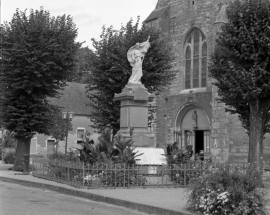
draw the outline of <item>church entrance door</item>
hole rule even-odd
[[[200,155],[201,159],[210,159],[210,147],[211,143],[210,134],[210,124],[208,118],[203,110],[199,108],[195,108],[190,106],[180,111],[176,124],[175,141],[179,143],[179,148],[184,148],[188,146],[188,145],[192,145],[193,153],[193,160],[197,157],[194,155]]]
[[[204,152],[204,131],[202,130],[196,130],[195,133],[195,139],[194,150],[195,154],[200,154]]]

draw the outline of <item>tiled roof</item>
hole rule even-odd
[[[67,86],[62,90],[59,92],[62,94],[60,98],[51,98],[49,99],[51,103],[51,104],[59,106],[64,108],[65,111],[71,111],[78,115],[84,115],[88,116],[91,112],[90,107],[85,105],[89,103],[88,99],[85,95],[85,84],[73,83],[69,82]]]
[[[156,9],[153,11],[152,12],[146,19],[144,22],[147,22],[158,18],[163,15],[168,7],[169,6],[164,6],[166,7],[163,7]]]

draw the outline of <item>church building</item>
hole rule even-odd
[[[205,159],[210,159],[214,162],[223,163],[229,162],[236,163],[240,163],[247,162],[248,146],[248,136],[237,116],[229,113],[225,111],[225,105],[217,101],[218,96],[217,91],[217,87],[212,84],[213,80],[208,77],[208,66],[211,62],[211,55],[214,49],[216,36],[222,25],[228,21],[226,13],[226,9],[230,0],[158,0],[156,7],[144,22],[145,26],[159,28],[167,39],[172,45],[176,55],[175,68],[178,72],[175,81],[162,93],[156,97],[157,108],[156,117],[156,129],[155,129],[157,145],[161,147],[166,143],[170,143],[177,142],[181,148],[191,144],[195,153],[203,153]],[[264,143],[264,159],[267,164],[270,160],[270,135],[266,133]]]

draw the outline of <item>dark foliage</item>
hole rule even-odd
[[[138,174],[138,169],[137,171],[133,169],[129,166],[127,166],[123,163],[117,163],[113,165],[113,167],[114,171],[105,171],[102,173],[100,178],[103,185],[110,187],[124,187],[139,186],[143,186],[146,184],[146,180],[144,176]]]
[[[106,129],[101,135],[98,142],[96,143],[92,140],[85,138],[85,142],[79,144],[81,144],[83,148],[78,150],[80,154],[80,160],[85,163],[93,164],[98,162],[99,163],[124,163],[128,165],[135,164],[138,156],[143,155],[137,153],[135,148],[132,145],[132,139],[125,140],[120,134],[115,136],[112,140],[110,129]]]
[[[52,124],[51,116],[54,110],[47,100],[48,97],[54,97],[58,95],[58,90],[65,85],[66,77],[75,65],[74,56],[81,44],[74,42],[77,35],[77,30],[71,16],[65,16],[51,17],[49,12],[42,8],[39,10],[29,10],[30,14],[17,10],[10,23],[5,23],[2,28],[2,42],[0,46],[3,56],[1,74],[1,82],[4,86],[4,96],[3,119],[6,128],[14,132],[17,137],[32,137],[35,132],[48,134],[48,130]]]
[[[269,122],[270,116],[269,112],[270,106],[270,60],[269,56],[270,48],[269,44],[270,32],[269,24],[270,22],[270,7],[268,1],[250,0],[235,0],[229,4],[227,11],[229,22],[223,25],[216,41],[217,45],[212,57],[212,65],[210,66],[209,73],[216,81],[214,83],[218,88],[218,92],[221,102],[223,102],[228,106],[227,111],[239,114],[239,118],[249,134],[249,161],[256,166],[260,166],[262,172],[263,158],[263,139],[265,134],[269,129]]]
[[[91,117],[94,121],[95,128],[102,130],[109,124],[113,127],[114,135],[119,128],[119,116],[120,110],[119,103],[113,100],[115,93],[120,93],[127,83],[132,71],[132,69],[127,59],[127,52],[129,48],[133,46],[138,42],[145,42],[150,34],[150,42],[151,46],[146,55],[143,62],[143,73],[142,82],[150,93],[157,91],[159,87],[167,85],[175,78],[176,72],[172,70],[172,62],[174,59],[171,48],[162,37],[158,31],[144,27],[144,26],[139,30],[139,18],[135,24],[131,20],[124,26],[122,26],[120,30],[116,30],[111,27],[107,28],[103,27],[99,42],[93,38],[93,45],[96,50],[94,53],[93,62],[93,69],[91,72],[91,78],[87,86],[87,96],[90,100],[90,106],[92,110],[92,114]]]
[[[15,150],[11,148],[8,148],[4,150],[7,152],[4,152],[3,159],[3,160],[5,163],[6,164],[14,164],[15,160]]]
[[[257,0],[247,1],[242,1],[237,0],[228,6],[227,13],[230,22],[222,26],[221,31],[218,35],[217,43],[217,47],[212,57],[212,64],[209,71],[211,77],[216,79],[215,85],[218,87],[218,92],[220,97],[220,101],[225,103],[228,106],[227,111],[239,114],[239,118],[249,133],[250,121],[250,110],[249,101],[261,99],[269,99],[270,87],[269,83],[270,77],[270,60],[268,54],[270,50],[267,44],[270,36],[270,30],[268,25],[270,18],[269,5]],[[264,123],[264,133],[269,130],[268,125],[270,114],[268,113]]]
[[[77,35],[77,29],[71,17],[66,15],[55,17],[51,17],[49,12],[42,8],[39,10],[30,10],[28,16],[27,11],[21,11],[17,10],[10,22],[6,22],[1,27],[1,39],[0,48],[2,51],[2,64],[0,74],[0,80],[4,95],[3,98],[2,115],[4,127],[14,133],[18,143],[16,154],[15,166],[19,166],[25,155],[30,153],[30,141],[35,133],[40,133],[49,134],[49,130],[53,124],[53,116],[56,108],[48,103],[48,98],[58,96],[60,89],[65,86],[66,78],[75,65],[75,55],[81,44],[75,42]]]
[[[172,144],[166,144],[164,148],[165,155],[167,160],[167,164],[170,165],[175,164],[179,165],[180,164],[188,163],[193,154],[192,146],[190,145],[185,148],[178,149],[180,148],[177,146],[177,142],[176,142]]]
[[[66,138],[66,134],[67,124],[68,122],[68,130],[71,131],[73,130],[72,124],[70,120],[64,119],[62,118],[62,114],[61,109],[59,109],[55,111],[53,117],[52,115],[53,125],[49,130],[49,134],[51,137],[56,139],[56,142],[62,141]]]
[[[69,82],[84,83],[82,84],[89,83],[91,76],[92,66],[92,62],[93,56],[94,54],[92,50],[87,47],[83,47],[79,49],[76,55],[76,65],[71,73],[68,77],[67,81]]]
[[[11,148],[16,149],[17,145],[17,140],[13,137],[15,136],[14,132],[11,132],[7,130],[6,129],[3,133],[3,137],[2,139],[3,143],[3,147],[6,148]]]

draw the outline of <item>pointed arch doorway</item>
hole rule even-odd
[[[193,150],[193,160],[198,153],[203,159],[210,159],[210,153],[211,149],[210,148],[211,144],[210,131],[210,122],[209,118],[204,110],[198,106],[194,104],[190,104],[183,107],[179,112],[176,119],[175,128],[175,142],[177,142],[180,148],[185,148],[189,145],[191,145]]]

